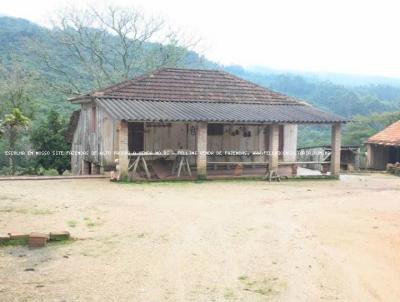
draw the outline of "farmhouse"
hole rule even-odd
[[[332,126],[332,135],[331,174],[338,175],[340,170],[341,126],[345,121],[342,117],[321,111],[303,102],[262,87],[222,71],[212,70],[195,70],[166,68],[149,73],[118,84],[71,99],[72,104],[80,104],[80,111],[75,113],[73,120],[74,128],[72,140],[72,174],[101,173],[119,168],[120,173],[125,176],[130,173],[150,177],[155,174],[161,177],[197,176],[204,179],[208,174],[241,174],[245,172],[258,171],[262,168],[268,173],[286,175],[296,173],[297,130],[299,124],[327,124]]]
[[[386,128],[380,132],[372,136],[366,141],[367,155],[367,167],[371,169],[382,170],[386,169],[387,164],[391,163],[392,164],[400,162],[400,120],[390,125]]]

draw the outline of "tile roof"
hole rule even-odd
[[[336,115],[323,112],[310,106],[301,104],[285,105],[257,104],[246,103],[194,102],[164,101],[148,101],[124,99],[96,98],[98,105],[106,110],[113,118],[130,121],[157,122],[204,121],[210,122],[263,123],[325,123],[344,122],[343,118]]]
[[[226,72],[215,70],[198,70],[165,68],[158,70],[106,88],[99,90],[70,100],[77,103],[88,99],[95,100],[116,118],[128,120],[155,121],[202,121],[259,123],[270,122],[315,123],[323,123],[346,122],[344,118],[333,114],[322,112],[303,102],[242,79]]]
[[[181,101],[244,102],[257,103],[280,104],[292,104],[300,102],[293,98],[273,91],[235,76],[226,72],[217,70],[201,70],[165,68],[132,79],[88,94],[77,98],[92,97],[123,98],[128,98],[140,100]]]
[[[395,122],[387,127],[383,130],[372,136],[367,140],[367,143],[376,144],[391,145],[395,145],[400,146],[400,120],[396,122]]]

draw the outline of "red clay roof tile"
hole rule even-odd
[[[399,145],[400,147],[400,120],[390,125],[380,132],[379,132],[371,137],[367,140],[367,143],[377,144],[392,145]]]

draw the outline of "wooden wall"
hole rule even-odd
[[[117,128],[118,122],[110,118],[106,112],[100,108],[95,106],[93,102],[82,103],[79,120],[73,137],[72,144],[71,167],[72,174],[76,175],[80,174],[84,174],[84,162],[88,162],[95,165],[99,166],[103,169],[108,166],[113,166],[115,157],[113,151],[118,149],[118,133]]]
[[[71,161],[73,174],[82,174],[84,170],[84,163],[88,162],[101,167],[101,171],[114,169],[117,156],[113,151],[118,151],[119,121],[113,119],[100,107],[96,107],[92,101],[81,104],[81,112],[72,143],[72,152],[81,152],[85,154],[72,154]],[[144,145],[145,151],[157,151],[182,149],[192,151],[196,150],[196,141],[197,123],[177,123],[163,124],[145,123],[144,132]],[[267,140],[268,142],[269,129],[268,125],[223,125],[223,135],[208,136],[207,149],[211,151],[221,151],[225,150],[240,151],[260,151],[268,149]],[[282,151],[295,154],[297,146],[297,125],[286,124],[282,126]],[[233,156],[217,157],[208,157],[208,161],[226,161],[230,160],[253,161],[266,161],[266,156]],[[295,155],[283,156],[283,161],[295,161]],[[194,156],[191,160],[191,164],[195,163]],[[251,135],[244,136],[245,132]]]
[[[389,148],[386,147],[382,145],[372,144],[367,144],[367,167],[371,169],[380,170],[386,170],[386,166],[389,160]]]

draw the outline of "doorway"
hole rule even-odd
[[[400,149],[399,147],[391,146],[388,151],[389,155],[389,159],[388,163],[390,163],[394,164],[398,162],[400,162]]]
[[[132,122],[134,123],[128,123],[128,149],[130,153],[135,152],[139,152],[144,151],[144,123]]]

